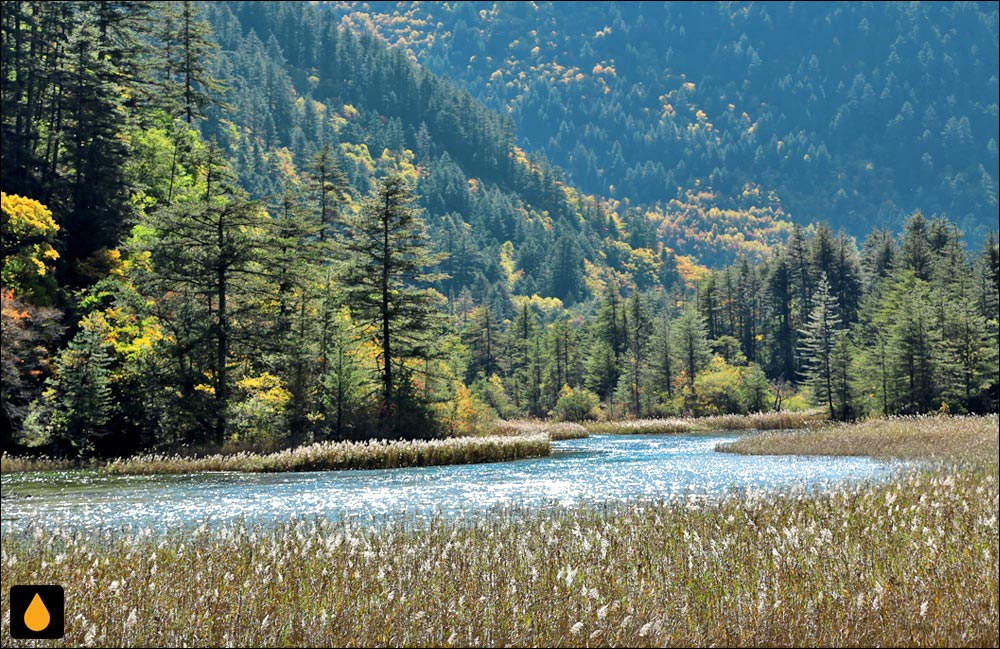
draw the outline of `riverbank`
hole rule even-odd
[[[588,430],[580,424],[569,422],[557,422],[541,420],[509,420],[498,422],[495,428],[490,430],[490,434],[506,436],[547,435],[552,441],[556,441],[588,438]]]
[[[996,462],[1000,448],[1000,426],[997,415],[985,416],[943,416],[900,417],[851,423],[827,423],[807,430],[776,432],[745,436],[735,441],[717,445],[716,451],[754,455],[801,455],[868,456],[878,458],[945,460]]]
[[[713,432],[756,429],[762,430],[799,428],[814,423],[819,415],[815,412],[776,412],[681,419],[654,419],[580,423],[539,420],[521,420],[499,421],[485,429],[482,435],[427,441],[398,441],[324,442],[271,453],[242,452],[213,454],[192,457],[175,454],[147,454],[126,458],[76,461],[40,456],[12,456],[4,453],[0,459],[0,473],[77,470],[82,469],[104,471],[114,474],[171,474],[216,471],[267,472],[352,469],[373,469],[505,461],[550,455],[551,449],[538,438],[545,437],[552,441],[586,438],[590,434],[652,434]]]
[[[160,535],[35,530],[30,534],[5,534],[2,540],[2,591],[17,583],[61,583],[67,591],[66,636],[52,645],[105,646],[704,646],[708,645],[837,646],[996,646],[998,637],[998,485],[995,455],[992,468],[942,468],[900,475],[890,483],[847,484],[825,492],[743,493],[717,499],[683,498],[678,502],[535,510],[511,509],[465,523],[446,518],[374,529],[346,522],[300,521],[265,527],[182,528]],[[29,646],[8,638],[9,602],[3,599],[4,644]]]
[[[36,458],[20,458],[4,455],[0,460],[3,473],[46,470],[64,470],[68,468],[92,468],[115,475],[134,474],[141,475],[231,471],[261,473],[354,469],[377,469],[509,461],[550,455],[551,441],[547,434],[536,435],[464,437],[424,441],[393,441],[375,440],[359,442],[323,442],[267,454],[248,453],[216,454],[200,457],[188,457],[152,454],[112,460],[102,464],[92,462],[67,468],[62,461],[48,461]]]
[[[709,432],[755,430],[797,429],[813,425],[826,419],[820,411],[791,412],[781,411],[743,415],[725,415],[685,418],[667,418],[609,421],[584,422],[583,426],[589,434],[625,435],[630,434],[687,434]]]

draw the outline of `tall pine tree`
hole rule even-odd
[[[346,219],[346,229],[337,242],[343,256],[340,274],[345,299],[354,320],[377,349],[377,372],[381,389],[381,424],[385,432],[395,435],[423,435],[427,431],[403,430],[403,424],[413,416],[420,420],[419,406],[413,402],[413,391],[405,362],[436,357],[442,296],[428,286],[444,277],[432,269],[444,259],[442,255],[433,253],[423,220],[414,205],[415,197],[401,176],[392,176],[377,182],[363,202],[360,212]]]
[[[825,274],[821,274],[814,299],[814,305],[807,323],[801,332],[801,349],[805,382],[812,387],[815,401],[826,404],[831,417],[836,415],[834,404],[834,376],[833,355],[841,322],[838,313],[837,300],[831,293]]]

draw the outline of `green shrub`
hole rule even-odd
[[[560,396],[551,414],[557,421],[567,421],[576,422],[596,419],[598,415],[599,398],[596,394],[584,388],[573,389],[565,385],[560,392]]]

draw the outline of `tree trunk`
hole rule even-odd
[[[227,288],[227,273],[226,260],[220,256],[217,268],[218,331],[217,335],[216,366],[217,379],[216,384],[216,439],[218,443],[224,443],[226,432],[226,412],[228,404],[227,360],[228,352]],[[223,224],[225,218],[221,210],[217,222],[217,239],[220,251],[220,255],[224,254],[225,236]]]
[[[384,210],[382,217],[383,250],[381,274],[381,301],[380,310],[382,329],[383,379],[383,396],[386,406],[392,402],[393,394],[393,381],[391,364],[392,360],[390,333],[389,295],[390,251],[390,245],[389,241],[390,231],[389,223],[390,219],[390,196],[386,192]]]

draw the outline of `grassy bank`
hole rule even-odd
[[[693,498],[674,503],[502,513],[463,524],[440,519],[418,527],[362,528],[346,523],[296,522],[267,529],[176,530],[165,537],[35,532],[2,537],[2,592],[17,583],[59,583],[67,593],[66,637],[51,645],[464,646],[872,645],[996,646],[998,642],[998,483],[995,456],[992,467],[905,474],[889,484],[843,486],[832,492],[731,496],[718,501]],[[9,637],[9,600],[3,598],[2,644],[28,646]]]
[[[242,453],[222,455],[218,454],[195,458],[161,455],[145,455],[111,461],[97,467],[112,474],[171,474],[216,471],[269,472],[356,469],[374,469],[506,461],[550,455],[551,445],[548,435],[537,434],[526,436],[497,436],[453,438],[427,441],[405,441],[323,442],[269,454]],[[64,467],[61,462],[47,462],[36,459],[27,460],[3,455],[1,468],[4,473],[29,470],[54,470],[79,467]]]
[[[544,434],[554,441],[561,440],[580,439],[588,437],[588,430],[580,424],[569,422],[557,422],[538,420],[511,420],[499,422],[492,434],[507,436],[528,435],[535,435]]]
[[[783,412],[756,413],[748,415],[726,415],[692,418],[669,418],[588,422],[583,425],[590,434],[665,434],[749,430],[798,429],[814,424],[819,420],[820,415],[815,411],[799,412]]]
[[[0,473],[4,474],[8,473],[46,471],[58,471],[88,469],[98,469],[102,467],[103,463],[91,461],[77,461],[45,456],[14,456],[3,453],[0,457]]]
[[[881,458],[973,460],[997,460],[999,450],[1000,426],[996,415],[981,417],[902,417],[847,424],[830,423],[810,430],[752,435],[718,446],[716,450],[735,453],[779,455],[791,454],[800,455],[869,456]]]

